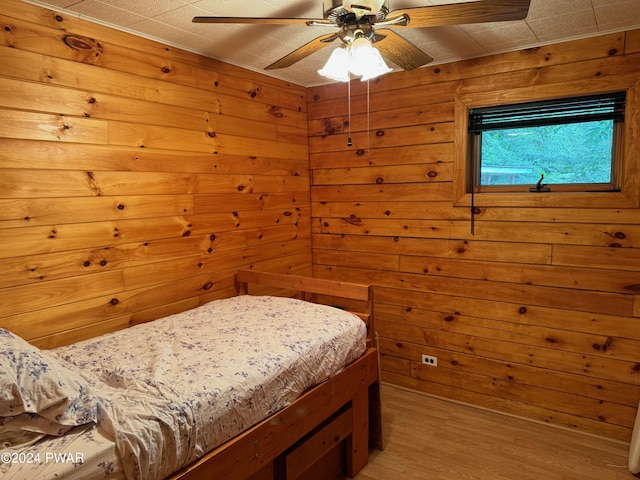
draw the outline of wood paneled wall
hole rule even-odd
[[[626,148],[627,180],[636,190],[627,198],[615,193],[612,209],[595,197],[575,196],[570,200],[538,196],[537,206],[511,199],[500,204],[476,202],[475,235],[471,234],[470,207],[458,201],[457,166],[456,143],[456,104],[469,96],[480,95],[506,102],[520,98],[519,92],[560,97],[621,88],[640,82],[640,30],[627,32],[387,75],[371,82],[369,99],[366,85],[352,81],[351,119],[348,115],[347,86],[342,84],[310,88],[308,94],[314,275],[376,284],[376,321],[382,357],[382,380],[440,396],[628,442],[640,397],[640,211],[635,204],[640,167],[638,141],[640,125],[637,94],[628,98]],[[421,365],[422,353],[439,358],[437,367]],[[350,129],[354,146],[346,147]]]
[[[307,105],[305,88],[14,0],[4,0],[0,9],[0,324],[41,346],[50,347],[190,308],[211,299],[232,294],[232,274],[239,268],[249,266],[283,272],[311,273]]]

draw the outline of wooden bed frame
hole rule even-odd
[[[297,297],[314,302],[319,295],[332,299],[347,299],[350,309],[367,323],[367,349],[363,355],[334,377],[306,391],[292,404],[207,454],[197,462],[169,477],[173,480],[225,479],[276,480],[292,480],[300,478],[327,478],[324,471],[312,466],[321,459],[324,468],[328,459],[340,455],[338,462],[345,462],[347,476],[353,478],[368,462],[369,448],[382,449],[378,358],[373,321],[373,290],[371,286],[290,275],[241,270],[237,272],[235,279],[236,289],[239,295],[249,294],[249,284],[262,285],[295,292]],[[363,308],[354,309],[352,303]]]

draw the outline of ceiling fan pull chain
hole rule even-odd
[[[370,129],[370,81],[371,80],[367,79],[367,142],[367,155],[369,159],[370,157],[371,144]]]
[[[348,137],[347,146],[350,147],[352,146],[351,129],[351,79],[349,79],[348,84]]]

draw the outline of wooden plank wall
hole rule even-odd
[[[15,0],[4,0],[0,5],[0,283],[0,326],[11,329],[39,346],[50,347],[190,308],[210,299],[232,295],[232,275],[238,268],[253,266],[279,272],[311,273],[309,175],[306,89],[285,82]]]
[[[524,208],[519,203],[482,207],[475,218],[475,235],[471,235],[469,207],[454,202],[455,99],[469,94],[538,89],[568,96],[584,93],[580,85],[606,90],[611,85],[640,81],[640,30],[636,30],[384,76],[371,83],[369,100],[366,85],[352,81],[351,119],[348,115],[347,85],[337,84],[308,89],[314,275],[356,282],[372,282],[376,287],[376,324],[379,335],[383,381],[463,402],[629,442],[640,395],[640,211],[636,207],[606,208],[586,201],[581,207],[545,206]],[[630,100],[627,121],[638,122],[637,102]],[[438,367],[421,365],[421,354],[438,357]],[[627,158],[637,172],[640,157]],[[353,147],[348,148],[349,120]]]

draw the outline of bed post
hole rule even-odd
[[[375,327],[374,302],[374,286],[368,286],[368,297],[366,311],[368,315],[368,327],[367,344],[368,348],[375,347],[377,356],[377,367],[378,371],[377,380],[370,385],[368,391],[369,432],[369,447],[374,449],[383,450],[382,435],[382,420],[380,386],[380,364],[378,342],[378,336]]]
[[[369,447],[369,403],[368,386],[365,385],[364,388],[360,388],[353,397],[351,402],[353,415],[353,422],[352,431],[347,440],[347,476],[351,478],[355,477],[368,463]]]
[[[368,390],[369,438],[369,447],[378,450],[383,450],[382,414],[380,385],[379,378],[379,359],[378,361],[378,379],[370,385]]]
[[[234,276],[234,284],[237,295],[248,295],[248,282],[246,281],[240,280],[237,272]]]

